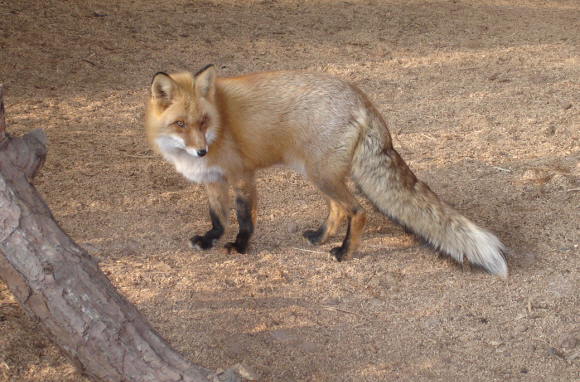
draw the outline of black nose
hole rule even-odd
[[[199,157],[202,157],[206,155],[207,154],[207,150],[203,149],[204,150],[198,150],[197,153]]]

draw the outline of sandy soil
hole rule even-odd
[[[35,183],[64,229],[96,258],[110,279],[178,350],[196,363],[219,370],[245,360],[265,381],[509,380],[556,381],[580,379],[580,301],[578,297],[580,266],[580,81],[580,6],[576,0],[330,1],[276,0],[254,1],[16,1],[0,0],[0,81],[6,85],[7,124],[13,136],[44,126],[50,143],[48,161]],[[360,85],[387,119],[397,148],[417,175],[464,214],[497,234],[511,250],[507,282],[436,256],[370,207],[364,248],[352,261],[336,264],[325,254],[336,242],[315,249],[300,239],[302,230],[316,228],[326,215],[324,200],[301,176],[276,168],[259,173],[259,226],[248,255],[227,255],[216,249],[203,254],[187,248],[187,238],[210,227],[202,186],[190,184],[149,150],[143,136],[143,108],[151,77],[157,71],[195,70],[214,62],[223,76],[275,69],[297,69],[341,74]],[[0,284],[0,381],[83,381],[14,302],[4,284]]]

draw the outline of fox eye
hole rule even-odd
[[[203,117],[200,122],[200,126],[204,126],[207,122],[208,118],[207,117]]]
[[[185,128],[185,125],[183,121],[176,121],[175,123],[178,127],[183,128]]]

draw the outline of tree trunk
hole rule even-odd
[[[37,129],[20,138],[13,139],[6,135],[1,85],[0,88],[0,277],[7,285],[24,311],[42,328],[61,351],[82,373],[96,380],[113,381],[208,381],[209,370],[191,363],[178,353],[156,332],[131,303],[118,293],[91,257],[60,229],[44,201],[29,181],[38,173],[46,158],[45,137],[42,129]]]

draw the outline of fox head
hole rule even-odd
[[[148,139],[153,147],[165,155],[178,155],[184,151],[195,157],[204,157],[208,152],[209,146],[216,137],[219,124],[219,116],[215,103],[215,87],[216,71],[214,65],[209,65],[195,75],[188,73],[168,74],[161,72],[155,74],[151,86],[151,92],[146,111],[146,130]]]

